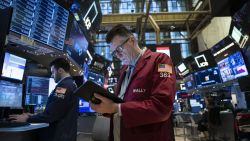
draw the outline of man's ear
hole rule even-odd
[[[134,37],[130,37],[130,39],[128,39],[134,43],[132,43],[133,45],[137,42],[135,42],[135,38]]]
[[[63,73],[64,71],[64,69],[60,68],[58,70],[59,73]]]

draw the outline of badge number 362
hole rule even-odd
[[[160,72],[160,76],[161,78],[165,78],[170,76],[170,74],[166,72]]]

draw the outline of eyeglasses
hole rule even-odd
[[[121,45],[117,46],[115,50],[113,51],[111,55],[114,57],[117,57],[117,53],[122,53],[123,49],[123,45],[131,38],[127,38]]]

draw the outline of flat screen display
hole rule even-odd
[[[181,72],[184,72],[187,68],[184,63],[182,63],[178,66],[178,70]]]
[[[88,71],[88,77],[87,75],[88,80],[90,80],[96,83],[101,86],[104,86],[104,76],[100,74],[90,71]],[[90,108],[90,107],[88,102],[80,98],[79,101],[79,112],[82,113],[87,113],[96,112],[94,111]]]
[[[26,97],[25,101],[26,105],[46,105],[48,98],[50,88],[49,88],[51,81],[50,83],[50,78],[45,77],[29,76],[28,75],[26,82]]]
[[[14,32],[28,37],[53,47],[60,50],[63,50],[65,36],[68,20],[69,13],[67,10],[60,6],[52,0],[35,0],[37,1],[31,0],[6,0],[0,2],[0,8],[3,9],[7,7],[13,7],[13,13],[10,30]]]
[[[21,108],[22,106],[23,91],[21,90],[23,89],[22,84],[15,83],[3,80],[0,80],[0,107],[4,107],[17,108]]]
[[[232,34],[231,35],[234,40],[239,44],[240,44],[240,41],[243,35],[242,34],[238,28],[234,26],[232,32]]]
[[[48,94],[50,95],[55,88],[57,84],[54,80],[54,78],[49,78],[49,89]]]
[[[89,102],[87,102],[84,100],[80,98],[79,101],[79,112],[82,113],[89,113],[96,112],[90,108]]]
[[[96,83],[101,86],[104,86],[104,76],[100,74],[93,72],[89,71],[88,76],[88,80],[90,80]]]
[[[185,86],[187,90],[190,90],[195,88],[195,82],[193,76],[193,74],[191,74],[186,77],[184,79]]]
[[[190,72],[190,71],[184,62],[180,64],[177,66],[178,71],[180,76],[185,76],[189,74]]]
[[[196,63],[193,63],[192,68],[196,71],[204,70],[209,68],[217,66],[217,65],[213,56],[210,50],[207,50],[203,51],[194,56],[194,62]]]
[[[69,41],[66,45],[65,43],[66,49],[66,51],[69,56],[74,60],[82,67],[83,67],[84,63],[85,60],[84,60],[88,47],[89,44],[84,34],[80,28],[79,27],[78,23],[74,20],[72,24],[72,25],[70,33],[69,38],[66,39]]]
[[[235,53],[222,60],[217,63],[220,71],[221,77],[223,81],[224,82],[235,79],[239,77],[245,76],[248,75],[248,71],[246,66],[242,55],[239,51]]]
[[[221,83],[220,70],[219,72],[218,67],[214,67],[216,68],[212,68],[197,72],[194,73],[196,84],[197,88],[204,86],[208,86],[209,85]]]
[[[23,58],[6,52],[4,58],[3,66],[2,71],[2,75],[0,76],[4,77],[18,80],[22,80],[23,78],[23,76],[25,68],[26,63],[26,59]]]
[[[217,62],[223,59],[227,56],[232,54],[240,50],[239,45],[235,43],[235,41],[229,36],[226,37],[211,48],[211,53],[212,53],[214,57],[216,62]]]
[[[95,0],[79,1],[74,0],[70,8],[70,10],[74,15],[75,19],[81,24],[82,24],[81,28],[85,28],[83,29],[89,32],[87,33],[91,33],[89,31],[95,32],[99,29],[100,23],[101,25],[102,14],[99,2]]]

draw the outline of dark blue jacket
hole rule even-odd
[[[73,95],[74,90],[77,88],[76,85],[71,77],[68,77],[58,83],[56,87],[51,94],[48,99],[46,106],[45,111],[42,113],[29,117],[28,122],[35,123],[49,123],[49,127],[41,129],[39,133],[40,139],[40,141],[76,141],[77,132],[77,128],[78,106],[78,99],[77,97]]]

